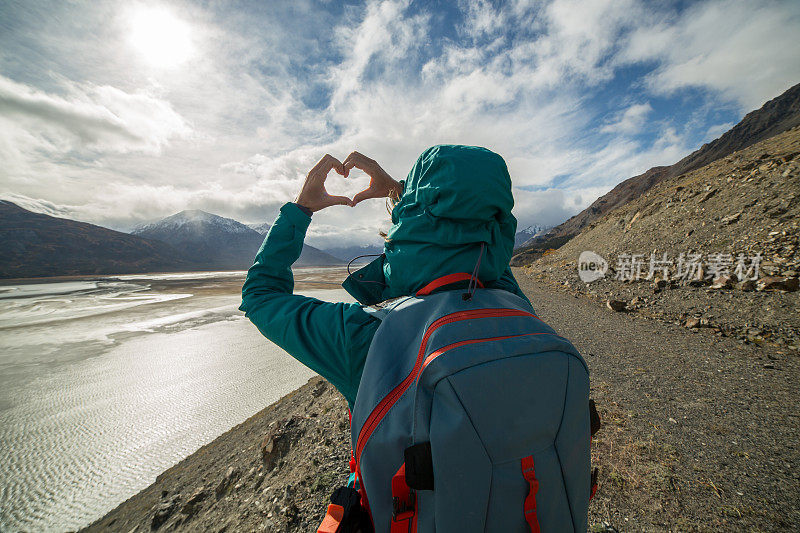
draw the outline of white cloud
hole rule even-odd
[[[719,137],[726,132],[732,128],[736,124],[729,122],[713,125],[707,129],[704,138],[705,142],[711,141]]]
[[[653,111],[652,106],[648,103],[631,105],[616,117],[615,121],[603,126],[600,131],[606,133],[617,133],[630,135],[638,133],[643,127],[648,116]]]
[[[40,213],[60,218],[71,218],[75,217],[75,210],[69,206],[59,205],[43,199],[37,198],[31,198],[24,195],[13,193],[0,193],[0,200],[9,201],[25,209],[33,212]]]
[[[710,89],[737,103],[743,112],[758,108],[767,100],[781,93],[800,79],[800,58],[796,44],[800,29],[800,2],[755,2],[740,0],[715,0],[698,4],[688,9],[678,18],[640,27],[631,34],[620,60],[634,62],[657,60],[660,66],[647,78],[650,90],[657,94],[671,94],[682,88],[695,87]]]
[[[130,94],[114,87],[69,83],[65,84],[65,95],[50,94],[0,76],[0,114],[33,139],[38,139],[38,148],[47,148],[55,152],[65,152],[71,150],[83,150],[121,152],[139,151],[157,153],[175,136],[189,136],[190,127],[182,117],[176,113],[168,102],[144,93]]]

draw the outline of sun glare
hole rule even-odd
[[[130,41],[137,51],[147,63],[155,67],[166,68],[175,67],[187,60],[191,55],[192,51],[191,32],[189,25],[164,8],[150,7],[142,7],[132,13],[130,23]]]

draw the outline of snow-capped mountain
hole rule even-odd
[[[266,236],[266,235],[271,227],[271,225],[267,223],[260,223],[256,224],[247,224],[248,227],[256,231],[262,235]]]
[[[190,260],[200,264],[203,268],[222,269],[246,269],[251,266],[264,237],[262,233],[235,220],[198,210],[186,210],[153,223],[137,227],[133,230],[132,234],[165,242],[176,248]],[[301,266],[342,264],[341,260],[305,244],[300,257],[295,264]]]
[[[519,231],[515,234],[515,241],[514,248],[518,248],[524,244],[529,240],[538,235],[542,234],[552,227],[551,226],[545,227],[536,225],[532,225]]]
[[[230,233],[238,233],[247,234],[251,228],[235,220],[223,217],[200,210],[185,210],[154,223],[141,225],[136,227],[131,233],[136,234],[151,232],[165,231],[178,232],[187,231],[191,233],[213,229]]]

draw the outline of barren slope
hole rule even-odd
[[[664,180],[695,170],[723,157],[800,125],[800,83],[791,88],[781,95],[767,102],[759,109],[748,113],[737,125],[717,139],[704,145],[678,162],[670,166],[654,167],[642,174],[623,181],[606,194],[594,201],[590,206],[540,237],[532,239],[519,248],[517,257],[512,264],[520,266],[535,253],[534,250],[542,251],[549,248],[557,248],[582,231],[588,226],[612,210],[636,198],[656,184]]]
[[[616,299],[625,301],[631,310],[683,323],[690,318],[703,318],[708,326],[721,328],[722,334],[735,335],[750,341],[771,340],[798,349],[800,330],[800,292],[791,292],[800,269],[800,249],[797,244],[800,216],[800,127],[762,142],[695,171],[662,182],[640,197],[612,211],[561,248],[533,262],[526,271],[539,280],[602,300]],[[658,286],[646,280],[631,283],[613,279],[619,268],[620,254],[642,254],[642,274],[648,274],[651,253],[658,259],[672,260],[671,277],[676,277],[679,254],[702,253],[704,263],[709,264],[710,253],[730,254],[732,274],[739,254],[743,254],[748,268],[756,254],[761,254],[759,277],[776,276],[784,280],[783,287],[790,290],[752,291],[757,287],[712,288],[710,273],[696,287],[674,278]],[[580,253],[587,250],[599,253],[612,268],[605,279],[586,284],[579,280],[577,263]]]

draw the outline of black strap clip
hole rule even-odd
[[[430,442],[424,442],[412,446],[405,449],[404,453],[405,467],[405,477],[406,483],[410,488],[418,490],[434,490],[434,475],[433,471],[431,446]]]
[[[593,399],[589,399],[590,423],[590,428],[592,437],[599,430],[601,426],[601,422],[600,417]]]
[[[399,521],[409,519],[413,514],[415,510],[416,493],[412,490],[409,494],[407,502],[398,497],[392,497],[392,519],[395,521]]]

